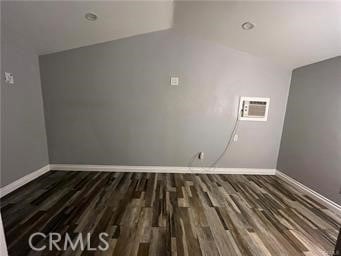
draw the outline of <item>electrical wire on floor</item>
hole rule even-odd
[[[238,114],[234,123],[233,128],[231,132],[227,142],[223,151],[222,152],[214,162],[207,167],[195,167],[197,171],[198,169],[200,170],[199,173],[207,173],[212,172],[214,171],[217,165],[218,164],[229,149],[232,143],[234,137],[238,129],[239,125],[239,121]],[[192,166],[193,162],[197,159],[200,153],[196,153],[191,159],[188,165],[189,172],[194,173],[193,171],[192,170]],[[199,171],[195,172],[196,173],[198,173],[198,172]]]

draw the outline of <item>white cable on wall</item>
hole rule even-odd
[[[207,167],[202,167],[202,168],[201,172],[208,171],[214,171],[217,165],[229,149],[232,143],[234,135],[235,135],[238,129],[239,125],[239,117],[238,114],[234,123],[233,128],[231,132],[227,142],[223,151],[222,152],[214,162]],[[199,155],[201,153],[198,153],[193,156],[188,165],[189,170],[192,174],[192,165],[195,160]],[[206,169],[207,168],[209,169]]]

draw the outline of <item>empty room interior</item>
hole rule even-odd
[[[341,256],[341,1],[108,1],[9,1],[1,1],[1,119],[0,256],[91,256]]]

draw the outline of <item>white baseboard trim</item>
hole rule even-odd
[[[8,256],[7,246],[6,241],[3,225],[2,221],[1,212],[0,215],[0,255],[3,256]]]
[[[50,170],[78,171],[93,171],[116,172],[136,172],[169,173],[201,173],[224,174],[239,174],[262,175],[275,175],[276,171],[275,169],[266,169],[244,168],[212,168],[190,167],[158,166],[129,166],[107,165],[93,165],[71,164],[50,164]]]
[[[115,172],[140,172],[163,173],[182,173],[225,174],[263,175],[276,175],[294,186],[302,192],[310,195],[315,199],[330,209],[340,214],[341,214],[341,206],[332,201],[306,186],[278,170],[274,169],[239,168],[211,168],[191,167],[159,166],[130,166],[108,165],[94,165],[72,164],[51,164],[43,167],[11,183],[1,188],[0,189],[0,198],[6,195],[51,170],[76,171],[92,171]]]
[[[292,185],[300,191],[311,196],[317,201],[328,208],[329,209],[339,214],[341,214],[341,206],[327,198],[310,188],[306,186],[301,183],[278,170],[276,170],[276,176],[280,177],[281,178],[285,181]]]
[[[341,214],[341,206],[332,201],[306,186],[278,170],[274,169],[239,168],[211,168],[191,167],[157,166],[130,166],[108,165],[94,165],[72,164],[51,164],[43,167],[11,183],[1,188],[0,189],[0,198],[6,195],[51,170],[76,171],[92,171],[115,172],[140,172],[163,173],[182,173],[225,174],[263,175],[275,175],[281,178],[297,188],[299,190],[311,196],[316,200],[330,209],[339,214]]]
[[[5,186],[0,188],[0,198],[8,194],[42,175],[51,170],[76,171],[93,171],[116,172],[141,172],[164,173],[200,173],[223,174],[228,174],[271,175],[275,175],[276,171],[275,169],[266,169],[244,168],[205,168],[195,167],[187,168],[189,167],[159,166],[130,166],[108,165],[94,165],[72,164],[51,164],[43,167],[13,182]]]
[[[47,165],[17,180],[5,186],[0,188],[0,198],[5,196],[6,195],[22,186],[31,181],[35,179],[44,174],[50,170],[50,166],[48,165]]]

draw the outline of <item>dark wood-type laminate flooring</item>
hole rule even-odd
[[[170,255],[185,256],[215,255],[228,256],[256,256],[260,255],[289,256],[307,255],[311,256],[332,255],[340,226],[341,218],[308,196],[301,193],[285,182],[274,176],[195,174],[118,173],[100,172],[74,172],[52,171],[1,199],[1,210],[10,256],[19,255],[134,255],[141,256],[145,255],[158,256]],[[105,251],[83,251],[78,246],[75,251],[70,247],[60,251],[55,248],[51,251],[32,252],[28,245],[28,239],[33,232],[52,233],[59,233],[63,235],[62,242],[67,232],[74,239],[80,234],[91,233],[90,247],[100,246],[101,241],[97,236],[102,232],[109,234],[109,248]],[[48,245],[48,239],[37,237],[32,241],[35,246]]]

